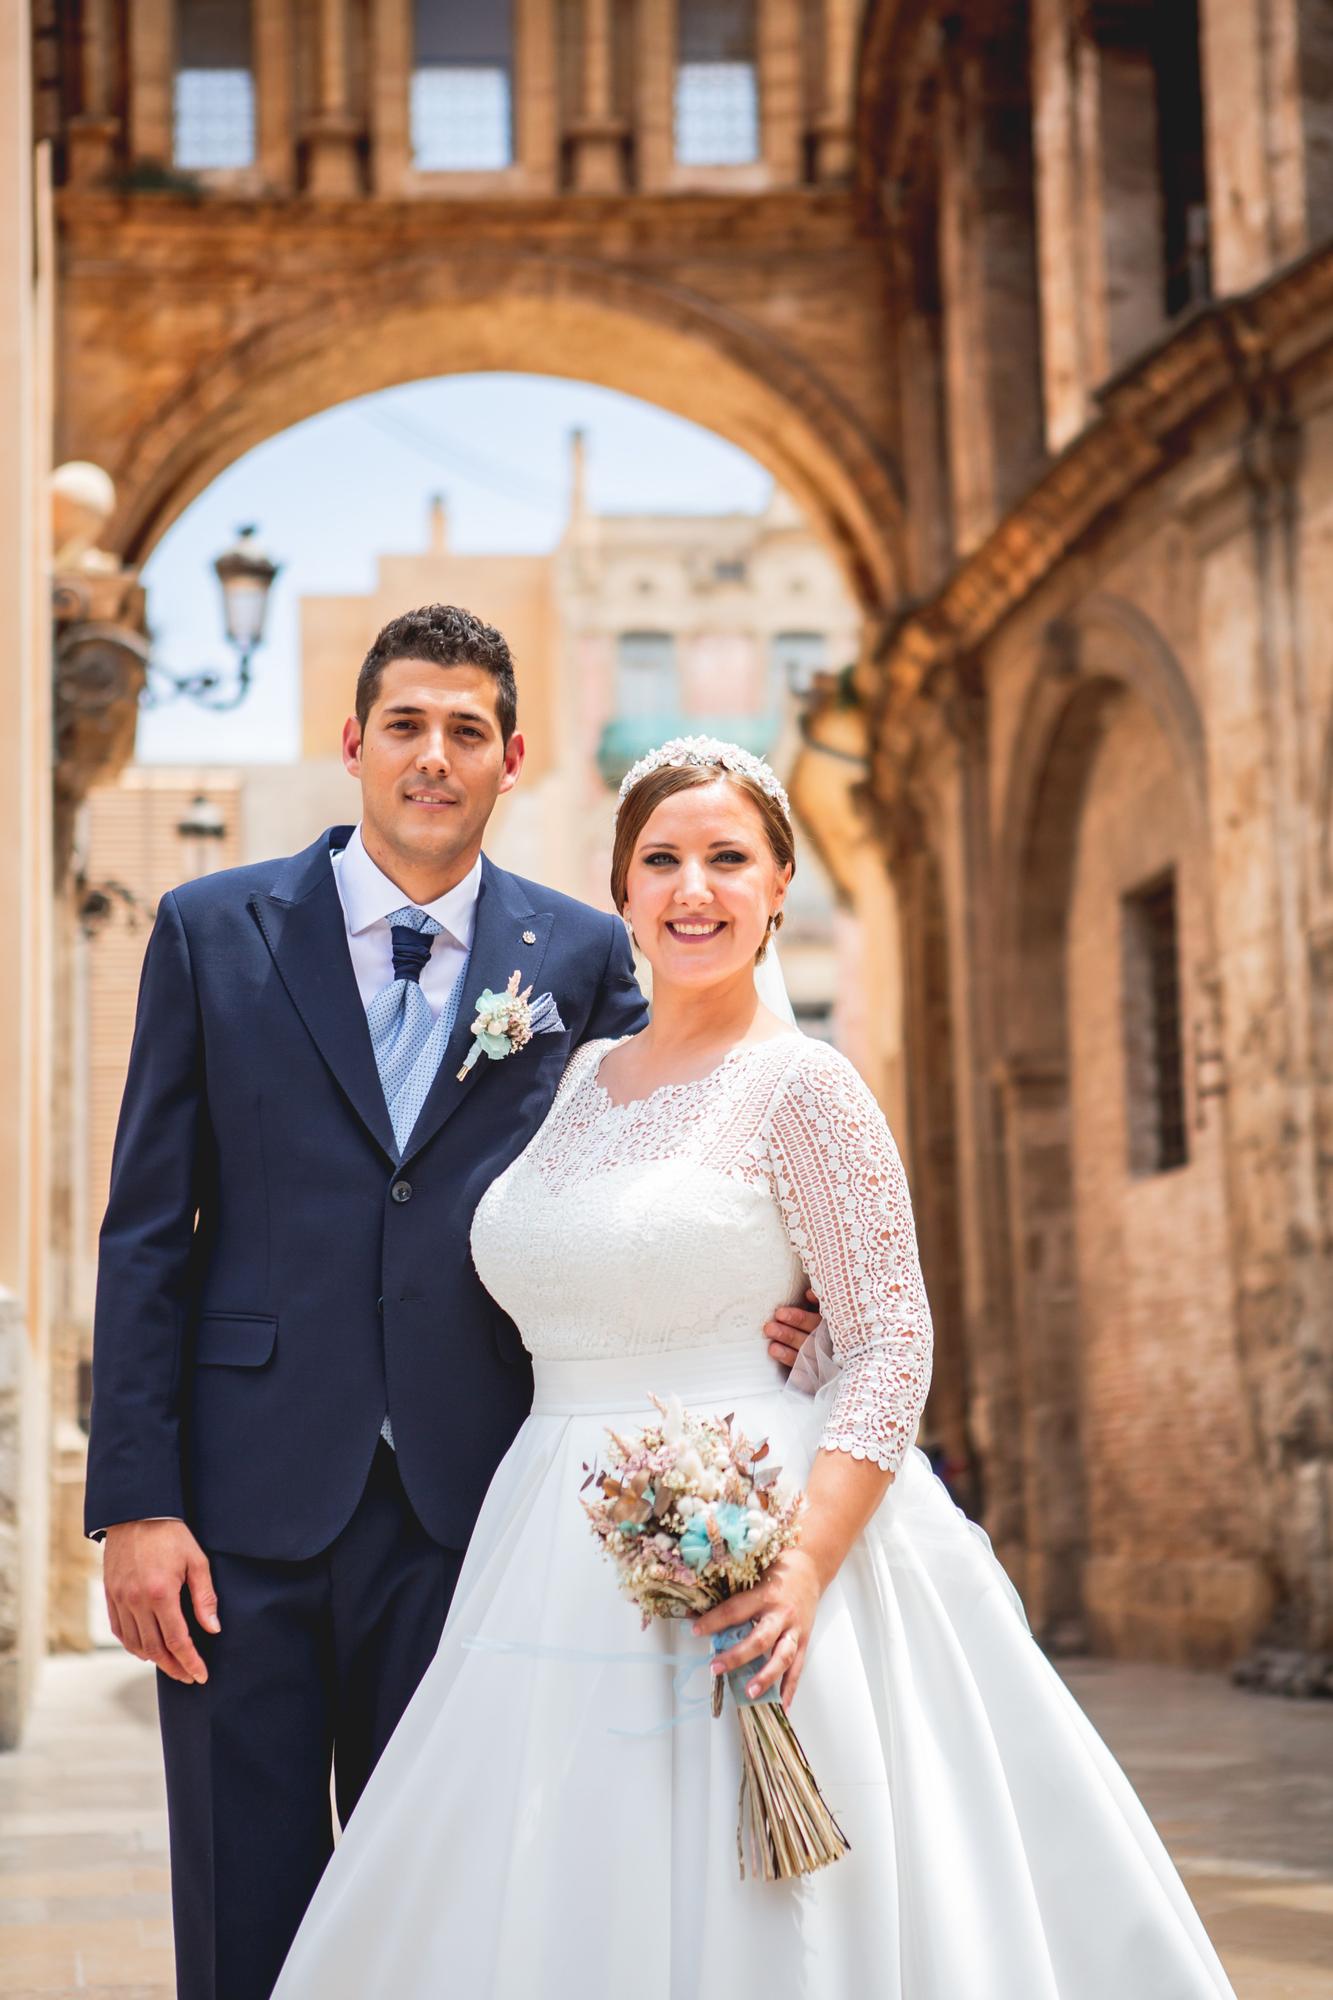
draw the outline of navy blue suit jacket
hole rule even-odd
[[[295,1560],[325,1549],[354,1513],[388,1408],[404,1487],[424,1527],[446,1547],[466,1544],[488,1482],[531,1406],[531,1369],[515,1328],[481,1286],[470,1257],[469,1230],[478,1200],[541,1124],[573,1047],[586,1039],[635,1032],[647,1018],[621,921],[484,863],[468,979],[454,1034],[400,1162],[351,962],[330,853],[351,835],[341,827],[290,859],[212,874],[164,896],[147,953],[100,1250],[86,1516],[89,1531],[145,1516],[183,1515],[208,1550]],[[480,989],[501,989],[516,968],[535,993],[552,992],[566,1027],[457,1081]]]

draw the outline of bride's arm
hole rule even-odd
[[[771,1118],[771,1150],[775,1187],[792,1243],[815,1285],[840,1369],[830,1411],[807,1485],[808,1510],[799,1546],[775,1562],[759,1586],[699,1619],[695,1629],[707,1634],[754,1617],[755,1631],[715,1663],[721,1671],[773,1654],[750,1688],[756,1694],[782,1678],[784,1706],[789,1706],[801,1673],[817,1603],[882,1499],[915,1436],[930,1382],[932,1331],[906,1180],[895,1143],[878,1105],[853,1068],[834,1053],[811,1050],[785,1084]]]

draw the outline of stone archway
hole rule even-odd
[[[276,432],[345,400],[405,382],[448,374],[501,371],[556,374],[629,393],[703,425],[748,451],[793,495],[837,555],[860,604],[879,614],[899,598],[902,573],[902,506],[894,467],[832,384],[795,348],[715,301],[675,283],[656,282],[623,270],[541,254],[526,257],[480,251],[464,259],[415,255],[374,267],[364,288],[348,282],[347,270],[301,294],[299,312],[266,310],[237,337],[195,342],[187,356],[173,357],[158,316],[145,326],[159,346],[158,365],[103,384],[97,405],[66,414],[65,449],[105,464],[121,495],[109,540],[128,561],[141,563],[176,516],[227,464]]]
[[[1157,831],[1170,822],[1188,917],[1180,948],[1193,994],[1202,993],[1213,954],[1211,899],[1206,870],[1206,784],[1202,727],[1187,678],[1155,628],[1130,604],[1099,597],[1070,622],[1053,625],[1017,731],[999,843],[999,964],[1003,969],[1005,1127],[1010,1185],[1029,1602],[1037,1628],[1049,1639],[1166,1656],[1184,1640],[1180,1607],[1168,1599],[1211,1565],[1219,1574],[1236,1553],[1224,1523],[1213,1551],[1181,1548],[1150,1575],[1139,1568],[1135,1602],[1125,1602],[1131,1529],[1108,1530],[1116,1474],[1108,1474],[1105,1438],[1119,1424],[1144,1437],[1163,1412],[1128,1407],[1175,1364],[1166,1351],[1194,1340],[1192,1307],[1182,1306],[1179,1338],[1163,1336],[1148,1360],[1124,1350],[1111,1368],[1100,1320],[1139,1326],[1139,1307],[1122,1291],[1109,1306],[1102,1256],[1152,1203],[1163,1214],[1187,1199],[1211,1219],[1225,1213],[1224,1149],[1214,1131],[1189,1195],[1156,1178],[1134,1182],[1116,1146],[1097,1154],[1106,1134],[1123,1132],[1120,937],[1123,894],[1159,865],[1155,849],[1144,871],[1106,856],[1108,762],[1160,769],[1171,800],[1171,813],[1144,815]],[[1157,1246],[1135,1261],[1136,1296],[1168,1289],[1179,1260]],[[1101,944],[1113,938],[1116,950],[1090,973],[1087,936],[1075,924],[1095,894]],[[1196,1608],[1195,1653],[1226,1657],[1238,1635],[1229,1629],[1209,1636]],[[1223,1271],[1214,1269],[1219,1347],[1225,1347],[1230,1291]],[[1192,1418],[1178,1417],[1177,1449],[1189,1454]],[[1107,1190],[1107,1209],[1099,1214],[1088,1193],[1093,1185]],[[1125,851],[1153,845],[1130,834]],[[1097,1023],[1088,1020],[1089,991],[1095,994]],[[1217,1262],[1226,1263],[1220,1229]]]

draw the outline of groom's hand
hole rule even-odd
[[[117,1640],[134,1656],[153,1663],[167,1676],[185,1684],[204,1684],[208,1671],[191,1637],[182,1605],[182,1594],[187,1584],[196,1619],[205,1632],[221,1631],[208,1558],[183,1521],[163,1519],[122,1523],[106,1529],[104,1549],[104,1584],[111,1625]]]
[[[806,1340],[818,1325],[821,1316],[817,1297],[812,1289],[807,1289],[805,1296],[812,1302],[813,1310],[809,1312],[800,1306],[783,1306],[778,1308],[773,1317],[763,1328],[768,1341],[770,1355],[789,1369],[793,1366]]]

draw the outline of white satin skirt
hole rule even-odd
[[[843,2000],[1207,2000],[1233,1991],[1177,1874],[1128,1781],[1030,1634],[1017,1597],[980,1529],[968,1523],[915,1449],[822,1602],[792,1717],[819,1783],[852,1847],[844,1860],[794,1884],[740,1880],[737,1857],[738,1741],[733,1707],[711,1718],[707,1645],[684,1624],[641,1625],[589,1531],[578,1493],[612,1426],[627,1436],[649,1417],[648,1391],[725,1415],[803,1481],[815,1448],[811,1402],[788,1388],[760,1345],[537,1366],[535,1409],[496,1474],[472,1539],[439,1650],[346,1829],[275,1988],[276,2000]]]

